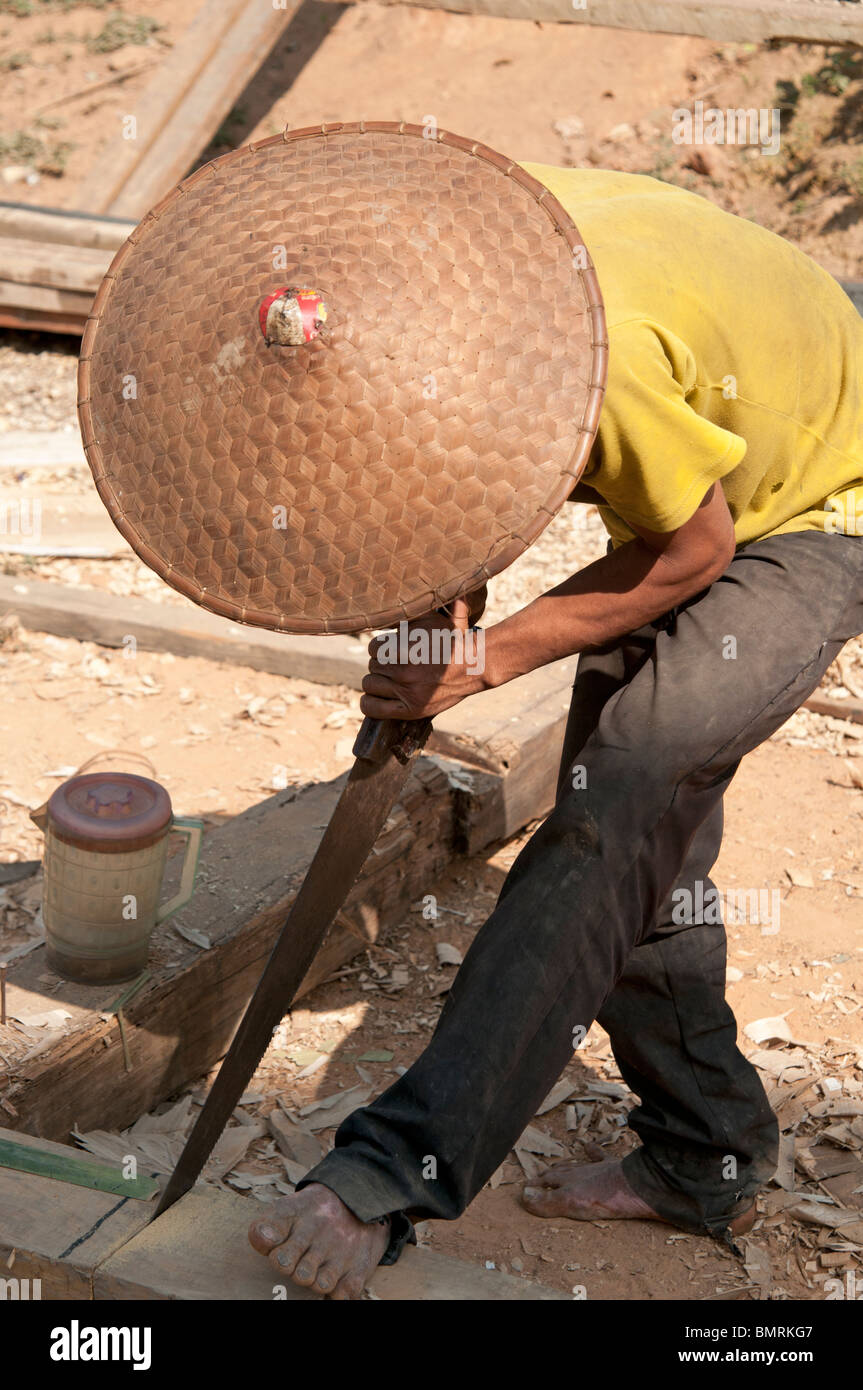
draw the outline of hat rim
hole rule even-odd
[[[84,450],[99,494],[115,526],[139,559],[178,592],[214,614],[250,626],[300,635],[351,634],[418,618],[483,584],[508,567],[534,543],[565,504],[585,470],[598,427],[608,372],[608,342],[604,305],[596,272],[574,220],[551,191],[510,158],[477,141],[438,129],[431,138],[422,126],[405,122],[364,120],[307,126],[243,146],[207,163],[176,186],[147,213],[115,255],[95,297],[83,335],[78,370],[78,414]],[[89,373],[95,338],[118,272],[152,223],[189,190],[214,175],[216,169],[239,154],[322,136],[379,133],[434,140],[486,161],[522,186],[545,212],[573,254],[582,249],[586,254],[586,264],[574,263],[574,272],[581,281],[590,325],[591,371],[577,443],[558,487],[520,535],[511,537],[483,565],[409,601],[376,613],[358,613],[335,619],[311,618],[256,609],[207,590],[166,563],[120,508],[109,483],[92,415]]]

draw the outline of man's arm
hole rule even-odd
[[[588,566],[513,615],[486,631],[486,686],[496,686],[549,662],[613,640],[655,619],[708,586],[724,572],[735,552],[734,526],[722,488],[714,484],[691,519],[675,531],[659,533],[633,527],[638,537]]]
[[[582,570],[507,619],[484,630],[484,671],[454,662],[442,666],[381,664],[376,657],[382,638],[372,639],[370,673],[363,681],[362,713],[374,718],[430,718],[472,694],[502,684],[533,669],[592,646],[601,645],[648,623],[708,586],[725,571],[735,551],[734,525],[721,487],[714,484],[691,519],[674,532],[657,533],[638,528],[638,537]],[[462,598],[451,605],[454,625],[463,629],[474,619],[473,604]],[[439,627],[440,620],[430,616],[410,627]]]

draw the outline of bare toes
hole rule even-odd
[[[351,1271],[342,1277],[330,1298],[335,1301],[360,1300],[365,1284],[363,1277],[355,1271]]]
[[[297,1218],[298,1213],[285,1203],[279,1202],[269,1207],[264,1215],[251,1223],[248,1233],[249,1242],[257,1252],[265,1255],[286,1241]]]
[[[321,1263],[321,1254],[312,1246],[302,1255],[296,1264],[291,1277],[295,1283],[303,1287],[312,1287],[315,1283]]]
[[[295,1269],[299,1262],[305,1255],[310,1246],[308,1237],[299,1238],[294,1236],[282,1245],[272,1250],[269,1256],[270,1261],[280,1273],[293,1277]]]
[[[321,1265],[318,1271],[315,1281],[315,1288],[322,1293],[329,1294],[335,1290],[343,1274],[342,1266],[332,1262],[328,1262]]]
[[[549,1185],[543,1188],[525,1187],[522,1193],[523,1205],[535,1214],[549,1215],[556,1214],[559,1206],[557,1190]]]

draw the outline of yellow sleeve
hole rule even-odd
[[[659,532],[675,530],[691,518],[710,486],[738,466],[746,451],[746,440],[699,415],[686,401],[698,381],[693,354],[679,338],[646,319],[626,322],[610,330],[608,379],[598,430],[600,454],[597,466],[585,474],[585,480],[623,522]]]

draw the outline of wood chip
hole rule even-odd
[[[570,1096],[576,1088],[569,1082],[564,1080],[558,1082],[548,1094],[536,1112],[537,1117],[544,1114],[558,1106]]]
[[[338,1127],[347,1116],[362,1105],[371,1094],[372,1088],[357,1086],[301,1108],[298,1114],[306,1120],[306,1127],[313,1132],[328,1128]]]
[[[534,1126],[528,1125],[525,1129],[514,1147],[518,1150],[524,1150],[531,1153],[541,1154],[545,1156],[564,1157],[567,1153],[566,1149],[552,1136]]]
[[[435,950],[438,962],[441,966],[460,966],[463,962],[463,957],[461,952],[455,947],[449,943],[443,942],[435,942]]]
[[[515,1154],[527,1180],[531,1182],[541,1173],[545,1171],[547,1165],[542,1162],[530,1152],[516,1147]]]
[[[743,1031],[746,1037],[756,1044],[760,1044],[773,1041],[780,1042],[795,1042],[785,1016],[781,1015],[758,1019],[745,1026]]]
[[[321,1144],[308,1129],[293,1122],[278,1109],[273,1109],[267,1120],[270,1131],[282,1155],[290,1161],[303,1167],[305,1172],[318,1163],[324,1154]]]
[[[772,1265],[767,1251],[755,1244],[753,1240],[744,1238],[741,1242],[744,1252],[744,1263],[747,1275],[752,1283],[757,1285],[765,1295],[771,1287],[773,1282]]]
[[[127,1131],[130,1137],[156,1133],[168,1134],[177,1132],[184,1133],[189,1124],[193,1102],[192,1094],[188,1094],[168,1110],[160,1115],[145,1114]]]
[[[818,1202],[810,1195],[808,1199],[800,1201],[786,1208],[788,1214],[810,1224],[833,1229],[855,1222],[859,1222],[859,1213]]]

